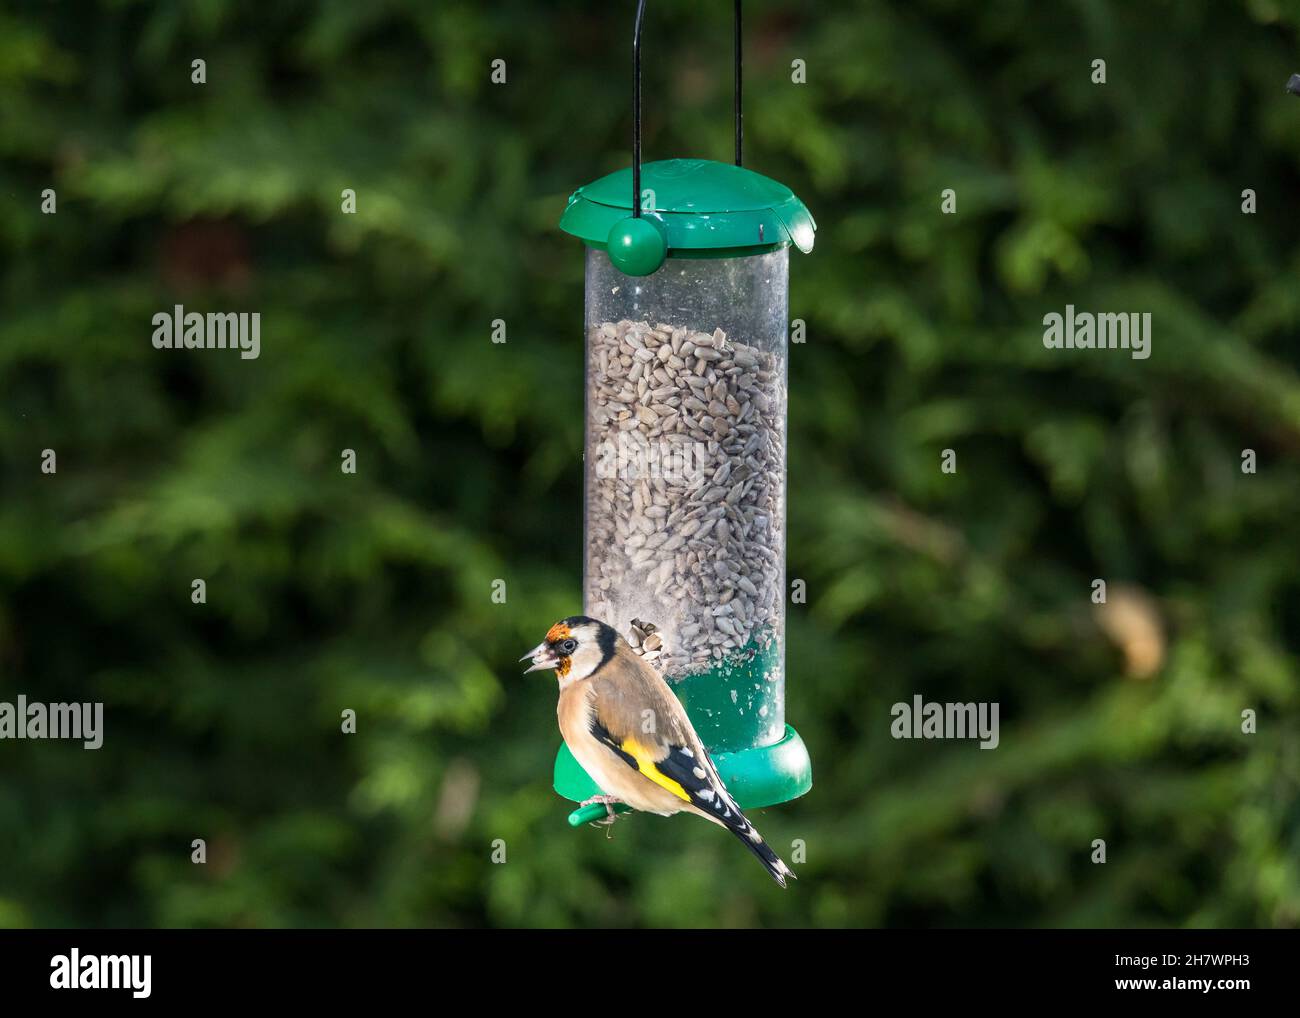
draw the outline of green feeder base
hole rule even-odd
[[[805,794],[812,786],[811,760],[803,740],[791,726],[786,725],[784,738],[773,744],[710,754],[725,785],[742,809],[760,808],[786,802]],[[561,744],[554,767],[553,787],[559,795],[576,802],[581,802],[602,792],[571,754],[567,746]],[[567,818],[574,828],[606,816],[606,808],[598,803],[574,810]],[[616,812],[627,812],[630,808],[621,804],[615,807]]]

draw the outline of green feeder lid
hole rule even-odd
[[[669,257],[717,257],[773,251],[791,244],[806,253],[813,248],[815,223],[805,205],[783,184],[746,168],[709,160],[679,159],[646,163],[641,166],[642,219],[659,230]],[[617,265],[616,248],[633,248],[647,238],[629,232],[626,225],[632,218],[632,173],[630,168],[617,171],[574,191],[561,218],[560,228],[597,249],[609,250]],[[658,267],[653,257],[628,253],[629,274],[646,274]]]

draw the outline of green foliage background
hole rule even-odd
[[[724,834],[698,821],[634,817],[605,835],[569,829],[547,779],[556,744],[553,685],[514,664],[554,619],[579,609],[582,253],[555,225],[569,190],[628,162],[630,3],[437,0],[116,3],[18,4],[0,18],[0,699],[104,700],[107,741],[97,753],[58,743],[0,743],[0,925],[1300,925],[1300,466],[1300,220],[1300,103],[1281,90],[1300,63],[1300,16],[1292,4],[1018,0],[747,4],[747,164],[792,185],[819,219],[817,250],[792,260],[791,314],[807,321],[808,343],[792,348],[789,575],[807,581],[808,604],[790,607],[788,713],[814,753],[814,792],[756,818],[774,845],[807,844],[798,884],[784,893]],[[654,0],[646,26],[646,155],[730,157],[730,5]],[[914,696],[1001,702],[1001,748],[890,739],[890,704]],[[262,312],[262,357],[153,350],[150,316],[172,306]],[[1151,311],[1154,355],[1043,350],[1041,316],[1070,302],[1082,310]],[[1110,617],[1088,603],[1094,577],[1111,583]],[[956,189],[958,215],[939,215],[941,189]],[[340,473],[340,449],[358,450],[357,476]],[[208,865],[188,861],[194,837],[208,839]],[[190,604],[191,578],[207,579],[208,604]],[[358,734],[339,734],[342,709],[358,711]],[[492,59],[507,60],[508,84],[489,84]],[[358,192],[358,214],[339,213],[343,187]],[[39,213],[45,187],[58,190],[57,216]],[[57,450],[58,475],[40,474],[42,449]],[[957,450],[957,474],[938,471],[942,449]],[[508,581],[508,604],[490,602],[492,579]],[[1242,189],[1258,192],[1258,214],[1241,214]],[[1241,734],[1244,708],[1258,711],[1258,734]],[[1241,473],[1242,449],[1258,452],[1258,474]],[[807,61],[807,85],[790,83],[793,59]],[[507,344],[488,341],[495,318],[508,322]],[[207,60],[207,85],[189,82],[196,57]],[[1107,864],[1091,863],[1092,839],[1107,840]]]

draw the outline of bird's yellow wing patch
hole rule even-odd
[[[747,834],[752,828],[725,787],[702,746],[663,744],[651,747],[641,743],[633,736],[617,739],[597,718],[591,717],[588,727],[592,736],[612,750],[623,762],[669,792],[730,829]]]
[[[681,783],[661,772],[654,761],[648,748],[633,739],[628,739],[622,743],[620,748],[635,760],[639,772],[674,795],[690,803],[691,798]]]

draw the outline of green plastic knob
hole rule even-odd
[[[607,253],[614,266],[628,276],[644,276],[652,274],[661,267],[667,257],[667,245],[664,235],[656,225],[644,217],[628,217],[616,223],[609,232],[607,243]]]

